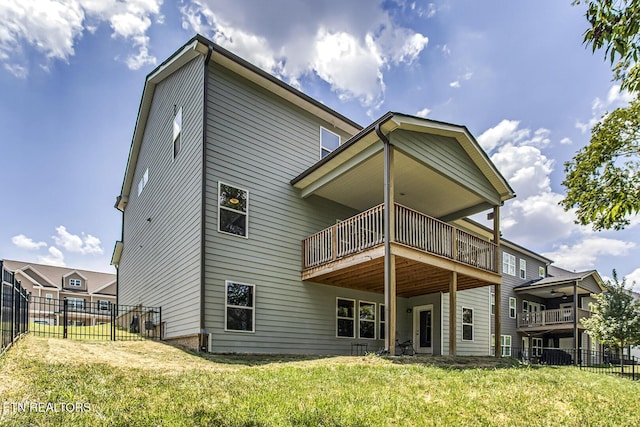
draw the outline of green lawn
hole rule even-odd
[[[404,426],[454,425],[545,426],[640,426],[640,383],[601,374],[584,372],[572,367],[524,368],[508,360],[498,364],[490,358],[382,358],[375,356],[347,357],[270,357],[210,356],[203,358],[154,341],[124,342],[96,342],[53,339],[27,336],[0,358],[0,402],[4,411],[0,417],[0,425],[174,426]],[[19,411],[16,402],[42,403],[28,411]],[[58,404],[58,412],[41,412],[47,403]],[[60,406],[78,402],[73,412]]]

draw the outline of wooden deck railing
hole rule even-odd
[[[496,245],[483,239],[465,232],[448,224],[406,207],[395,204],[395,242],[429,253],[437,255],[492,272],[498,272],[495,262]],[[340,222],[305,239],[303,243],[303,268],[307,269],[325,264],[355,253],[384,244],[383,219],[383,205],[378,205],[353,217]]]
[[[562,308],[560,309],[544,310],[536,312],[522,313],[517,313],[517,322],[518,328],[522,328],[544,326],[566,324],[573,324],[574,320],[574,308]],[[584,309],[578,308],[578,315],[577,320],[579,321],[583,318],[591,317],[591,312]]]

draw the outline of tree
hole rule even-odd
[[[621,82],[622,88],[634,93],[640,92],[640,68],[638,62],[640,55],[640,0],[592,0],[583,2],[587,5],[586,17],[592,27],[585,32],[584,43],[591,46],[593,52],[604,48],[605,58],[609,59],[613,68],[615,79]],[[578,0],[573,3],[578,4],[582,2]]]
[[[576,208],[577,222],[583,225],[591,224],[594,230],[621,229],[628,225],[630,216],[640,212],[640,186],[639,167],[640,105],[636,99],[628,108],[620,108],[605,117],[593,129],[589,145],[578,151],[571,161],[565,163],[566,178],[563,183],[567,190],[567,196],[559,203],[567,210]],[[585,3],[587,7],[586,17],[591,26],[585,33],[584,43],[591,46],[592,51],[604,50],[605,58],[610,60],[616,80],[621,81],[621,89],[625,89],[634,94],[640,93],[640,68],[638,61],[640,54],[640,0],[597,0],[585,1],[575,0],[573,4]]]
[[[594,230],[613,229],[619,230],[629,224],[629,217],[640,212],[640,100],[635,100],[626,108],[619,108],[615,110],[594,126],[589,144],[578,151],[571,161],[565,163],[564,169],[566,176],[562,184],[567,188],[567,196],[560,202],[566,210],[576,208],[577,222],[583,225],[591,224]]]
[[[623,349],[629,346],[640,344],[640,302],[635,300],[626,286],[626,279],[619,283],[616,271],[613,269],[613,280],[605,281],[606,292],[594,296],[596,301],[592,308],[592,317],[581,319],[589,335],[599,342],[610,346],[615,349]],[[621,356],[621,369],[623,361]]]

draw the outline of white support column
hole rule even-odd
[[[383,140],[384,146],[384,246],[385,250],[384,257],[384,288],[385,310],[385,349],[391,355],[395,355],[396,325],[397,320],[396,307],[396,282],[395,259],[391,252],[391,243],[394,239],[395,224],[394,213],[394,184],[393,161],[393,148],[389,142]]]
[[[501,292],[501,283],[499,283],[494,285],[495,310],[494,313],[494,335],[495,333],[494,351],[495,357],[500,358],[501,356],[501,310],[502,305]],[[495,261],[495,267],[498,273],[500,273],[501,269],[500,219],[500,206],[494,206],[493,213],[493,241],[496,246]]]
[[[457,323],[456,325],[457,317],[457,272],[451,271],[449,277],[449,356],[456,356],[457,348]]]

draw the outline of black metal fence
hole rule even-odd
[[[16,340],[28,331],[28,318],[29,296],[28,292],[22,288],[19,282],[15,278],[15,274],[5,268],[1,260],[0,265],[1,275],[0,280],[1,284],[0,295],[0,355]]]
[[[162,313],[160,307],[151,307],[123,305],[117,305],[108,301],[90,301],[80,298],[55,299],[42,297],[32,296],[29,313],[29,331],[38,336],[83,340],[121,340],[162,339],[163,333]]]
[[[620,352],[608,351],[596,351],[580,349],[533,348],[529,349],[511,348],[512,356],[529,363],[556,366],[575,366],[583,370],[594,372],[616,375],[634,380],[640,380],[640,361],[637,357],[621,354]]]

